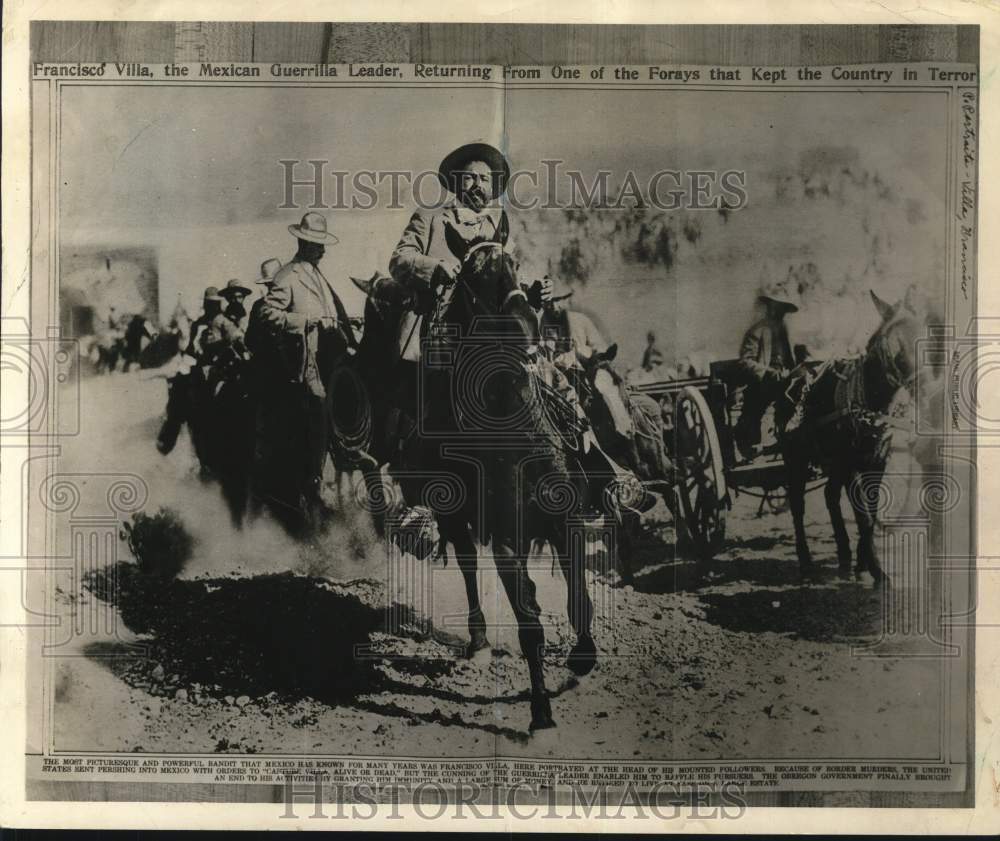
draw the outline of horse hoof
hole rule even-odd
[[[596,646],[593,639],[589,634],[579,637],[576,644],[570,652],[566,665],[574,674],[581,677],[589,673],[596,664]]]
[[[548,697],[532,698],[531,705],[532,716],[529,730],[533,733],[540,730],[550,729],[557,726],[552,716],[551,706]]]
[[[485,633],[474,633],[471,640],[466,647],[465,656],[468,659],[480,660],[483,652],[491,653],[491,646]]]

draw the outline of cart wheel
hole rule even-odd
[[[712,416],[704,397],[696,387],[688,386],[682,389],[676,400],[674,434],[677,474],[676,526],[681,540],[686,539],[699,559],[709,560],[722,546],[725,536],[725,522],[727,489],[720,445]]]

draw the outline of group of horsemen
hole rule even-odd
[[[347,356],[359,354],[359,343],[339,295],[319,267],[327,246],[338,243],[322,214],[310,211],[288,229],[299,245],[295,254],[285,265],[273,257],[264,261],[257,282],[261,292],[248,311],[245,304],[254,291],[237,280],[204,290],[204,313],[192,324],[186,354],[199,376],[185,374],[171,379],[167,418],[157,443],[162,452],[169,452],[178,433],[178,413],[170,408],[183,392],[199,391],[207,404],[237,371],[250,372],[250,403],[242,410],[253,414],[249,498],[251,507],[266,506],[291,530],[315,528],[325,508],[321,495],[325,461],[332,448],[339,466],[376,472],[385,457],[331,438],[329,382],[332,369]],[[392,418],[410,417],[410,425],[381,421],[398,439],[412,431],[422,346],[435,310],[453,287],[467,252],[481,242],[499,242],[511,252],[513,241],[497,234],[508,223],[498,205],[511,170],[502,152],[485,143],[471,143],[454,150],[441,163],[438,176],[452,198],[439,209],[415,211],[392,254],[388,274],[353,282],[369,295],[369,310],[390,319],[391,346],[375,349],[384,358],[368,363],[380,373],[380,410]],[[594,450],[615,473],[626,474],[632,466],[616,464],[608,454],[613,448],[594,437],[578,398],[581,368],[607,352],[609,346],[591,319],[566,305],[572,292],[560,292],[548,277],[522,288],[537,317],[547,380],[579,416],[583,447]],[[789,372],[797,367],[782,318],[796,307],[778,291],[760,297],[764,315],[745,335],[739,358],[748,383],[736,436],[742,455],[749,459],[759,450],[762,416],[787,390]],[[635,433],[627,396],[603,394],[613,423],[605,433],[626,438]],[[205,452],[197,452],[204,466],[212,461]],[[202,448],[192,426],[196,451]],[[653,503],[643,498],[640,509]]]

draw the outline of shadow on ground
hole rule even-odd
[[[493,694],[477,691],[468,679],[452,679],[464,641],[422,622],[409,608],[396,604],[391,611],[380,605],[378,583],[364,580],[342,583],[287,573],[241,578],[162,580],[143,575],[134,564],[122,562],[91,576],[86,585],[98,598],[115,604],[126,627],[142,637],[133,645],[98,643],[85,652],[131,686],[153,694],[169,696],[184,688],[190,700],[202,695],[218,699],[247,696],[248,701],[313,699],[332,706],[344,705],[382,715],[477,730],[519,741],[529,738],[527,732],[497,724],[489,717],[471,720],[469,706],[522,705],[527,709],[528,691]],[[408,700],[425,697],[467,706],[458,712],[418,712]],[[572,678],[550,693],[554,698],[576,686]],[[493,656],[503,659],[512,655],[498,650]]]
[[[106,602],[113,598],[126,628],[144,636],[145,658],[131,660],[123,677],[133,683],[143,681],[142,670],[159,668],[163,675],[176,677],[176,684],[198,684],[222,695],[262,695],[268,693],[339,701],[374,688],[379,679],[374,667],[381,653],[372,643],[372,634],[386,631],[387,611],[370,591],[365,601],[352,591],[353,582],[342,584],[287,573],[243,578],[164,580],[142,575],[134,564],[120,563],[93,576],[87,586]],[[413,638],[428,637],[431,632],[408,609],[396,605],[391,615]],[[440,660],[426,665],[430,671],[447,667]],[[358,582],[360,590],[375,590],[369,582]]]
[[[755,633],[764,632],[787,633],[802,639],[822,642],[869,639],[880,633],[883,623],[883,603],[881,591],[860,584],[845,583],[774,590],[758,590],[730,594],[712,593],[699,595],[708,621],[729,630]]]

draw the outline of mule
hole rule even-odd
[[[804,527],[805,489],[811,463],[821,468],[828,478],[824,492],[836,543],[840,575],[850,575],[852,552],[840,505],[841,492],[845,489],[857,523],[858,534],[855,576],[868,570],[877,585],[890,584],[878,560],[874,538],[881,483],[889,453],[892,426],[887,415],[890,404],[901,388],[912,393],[915,376],[916,341],[922,324],[908,300],[890,306],[871,291],[871,298],[882,319],[861,357],[834,360],[821,366],[802,401],[801,420],[793,430],[787,427],[794,408],[787,400],[777,407],[781,448],[787,472],[787,497],[794,524],[796,551],[802,574],[811,575],[815,570]]]

